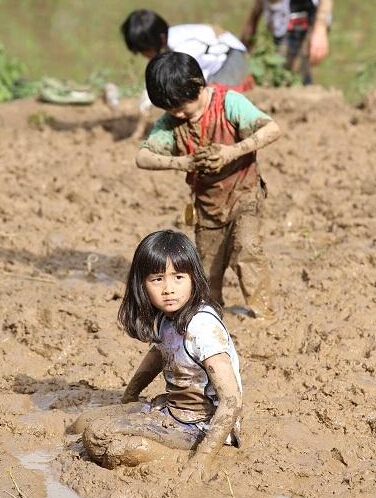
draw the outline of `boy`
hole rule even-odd
[[[139,53],[149,59],[160,53],[174,51],[187,53],[197,60],[208,83],[219,83],[238,87],[238,91],[246,91],[253,87],[253,79],[249,73],[246,54],[246,47],[233,34],[218,27],[205,24],[190,24],[178,25],[170,27],[165,20],[152,10],[140,9],[132,12],[123,23],[120,29],[125,43],[130,51],[135,54]],[[133,138],[141,138],[146,128],[148,114],[151,104],[145,91],[140,101],[140,117],[137,128],[133,134]]]
[[[263,252],[259,231],[262,202],[265,196],[265,185],[258,172],[256,162],[256,151],[277,139],[280,133],[278,125],[268,116],[259,110],[243,95],[220,86],[207,87],[200,67],[195,59],[187,54],[171,52],[156,56],[146,67],[146,87],[152,104],[167,111],[156,123],[147,140],[142,144],[136,159],[138,167],[156,170],[174,169],[187,172],[187,182],[191,185],[196,215],[195,226],[196,245],[202,259],[205,271],[209,279],[212,296],[218,303],[223,304],[222,290],[223,278],[226,267],[230,265],[236,272],[247,307],[247,313],[251,316],[265,319],[274,316],[271,303],[267,262]]]

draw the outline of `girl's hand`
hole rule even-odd
[[[214,145],[203,147],[199,147],[193,155],[193,159],[196,169],[197,170],[203,173],[217,173],[225,166],[237,158],[233,147],[219,144],[212,144]]]
[[[212,463],[212,459],[207,455],[194,455],[187,463],[187,464],[183,469],[180,476],[183,481],[187,483],[199,484],[203,482],[207,482],[214,477],[216,473],[213,468]]]
[[[139,401],[138,395],[130,394],[125,391],[121,400],[122,404],[126,404],[128,403],[135,402]]]

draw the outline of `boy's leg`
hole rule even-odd
[[[231,236],[232,246],[232,252],[230,261],[230,265],[237,275],[246,304],[255,314],[257,318],[270,319],[274,317],[274,313],[271,294],[269,270],[267,260],[263,250],[262,239],[260,232],[262,206],[264,197],[264,193],[258,185],[250,195],[253,197],[244,209],[237,217],[233,224]]]
[[[84,446],[91,458],[106,468],[112,468],[122,464],[130,466],[157,459],[169,453],[171,449],[189,450],[195,448],[204,437],[204,433],[192,424],[182,424],[173,419],[168,412],[156,410],[155,411],[124,414],[120,416],[107,416],[94,420],[88,425],[83,434],[82,439]]]
[[[204,270],[209,282],[212,298],[222,306],[224,303],[222,293],[223,280],[225,271],[228,265],[229,256],[228,245],[226,241],[228,237],[229,225],[224,227],[216,228],[196,227],[195,234],[195,240],[197,249],[201,258]]]

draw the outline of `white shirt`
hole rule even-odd
[[[218,405],[217,395],[203,366],[203,361],[217,354],[225,353],[229,355],[235,376],[241,391],[241,382],[239,370],[239,360],[232,339],[216,313],[210,306],[203,306],[201,310],[194,316],[188,326],[187,332],[183,335],[178,334],[173,323],[164,316],[159,329],[161,342],[154,345],[161,351],[163,362],[163,372],[166,382],[166,391],[171,397],[171,401],[168,405],[171,412],[180,420],[187,422],[193,422],[207,418],[208,410],[212,411],[214,407]]]
[[[227,57],[227,53],[231,48],[245,52],[247,48],[233,35],[227,31],[217,34],[211,25],[201,24],[185,24],[170,27],[168,33],[168,46],[173,51],[187,53],[196,59],[200,66],[205,79],[214,74],[221,68]]]

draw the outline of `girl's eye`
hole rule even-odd
[[[161,278],[163,277],[157,276],[153,277],[149,277],[149,281],[152,282],[159,282],[163,279]]]
[[[176,279],[179,280],[186,278],[183,276],[185,275],[176,275]]]

